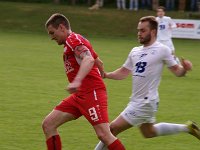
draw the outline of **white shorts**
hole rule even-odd
[[[158,106],[158,102],[155,100],[153,100],[148,103],[142,103],[130,102],[124,110],[120,115],[131,125],[134,126],[138,126],[144,123],[155,123],[156,120],[155,115],[157,111]]]
[[[168,46],[172,52],[173,54],[175,51],[175,50],[172,40],[171,39],[169,40],[160,40],[158,41],[164,45]]]

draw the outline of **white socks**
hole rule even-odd
[[[157,123],[159,124],[155,124],[154,126],[156,130],[157,134],[157,136],[162,136],[166,135],[175,134],[182,132],[189,132],[189,128],[188,130],[187,125],[181,124],[164,123],[163,123]]]
[[[157,135],[157,136],[161,136],[175,134],[182,132],[189,132],[189,128],[188,130],[187,125],[181,124],[165,123],[158,123],[154,125]],[[108,150],[106,146],[103,142],[100,141],[96,146],[94,150]]]
[[[102,142],[100,141],[96,146],[94,150],[108,150],[106,145]]]

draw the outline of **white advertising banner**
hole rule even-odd
[[[200,20],[190,20],[178,19],[174,19],[172,20],[176,23],[177,27],[172,30],[172,37],[175,38],[181,38],[196,39],[200,39]]]

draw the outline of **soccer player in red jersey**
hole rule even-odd
[[[48,33],[50,35],[51,39],[56,41],[60,45],[64,45],[64,50],[63,57],[65,69],[69,81],[69,85],[67,86],[67,90],[71,95],[63,100],[60,104],[56,106],[52,112],[45,118],[42,125],[44,133],[46,137],[46,143],[49,150],[62,150],[61,141],[57,128],[63,124],[69,121],[77,119],[83,115],[90,123],[93,127],[95,131],[97,136],[100,140],[106,144],[109,150],[125,150],[124,146],[121,143],[110,131],[109,126],[107,107],[107,97],[106,88],[101,77],[101,73],[103,73],[103,64],[96,54],[88,40],[79,34],[72,32],[68,19],[62,14],[56,13],[51,16],[47,21],[45,25]]]

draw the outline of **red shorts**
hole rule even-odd
[[[102,123],[108,123],[109,121],[108,117],[107,102],[107,94],[105,89],[98,89],[89,93],[79,96],[75,94],[73,94],[63,100],[59,105],[55,107],[55,110],[60,110],[58,111],[66,112],[72,114],[77,118],[78,118],[83,115],[85,116],[85,117],[93,126]]]

